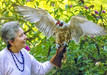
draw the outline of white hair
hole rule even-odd
[[[1,29],[0,31],[1,37],[7,45],[8,43],[9,39],[10,40],[14,41],[15,37],[16,37],[17,33],[19,30],[20,25],[18,21],[11,21],[6,23],[5,23]]]

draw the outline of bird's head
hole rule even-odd
[[[57,27],[63,26],[63,22],[61,21],[57,21],[56,23]]]

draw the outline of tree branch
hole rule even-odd
[[[107,69],[104,74],[105,75],[107,75]]]
[[[100,50],[98,44],[96,43],[95,45],[97,49],[98,57],[100,54]]]
[[[23,33],[25,34],[33,29],[31,28],[26,31]]]
[[[51,46],[49,46],[49,49],[47,57],[50,55],[51,50]]]
[[[0,17],[0,20],[13,20],[13,17]]]
[[[32,40],[36,38],[34,37],[30,37],[32,38],[28,38],[25,40]]]
[[[96,62],[98,60],[94,58],[95,57],[89,56],[88,57],[90,58],[94,61]]]

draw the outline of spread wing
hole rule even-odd
[[[104,28],[103,28],[100,26],[90,21],[85,19],[84,17],[80,16],[75,16],[71,17],[71,19],[69,23],[70,23],[71,31],[72,29],[71,36],[72,34],[72,38],[77,44],[79,41],[81,36],[86,35],[98,35],[96,36],[101,35],[105,35],[106,34]]]
[[[33,23],[35,23],[35,25],[39,30],[40,31],[44,33],[47,37],[48,38],[52,35],[54,34],[56,27],[55,23],[56,25],[56,20],[46,11],[43,9],[39,8],[37,9],[25,6],[15,5],[13,5],[16,11],[17,12],[23,16],[24,18],[25,19],[30,22]]]

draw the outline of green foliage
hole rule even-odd
[[[106,6],[107,1],[105,0],[98,0],[100,1],[94,0],[54,0],[45,0],[47,1],[41,0],[30,0],[28,3],[28,0],[1,0],[0,7],[0,27],[2,27],[2,24],[6,22],[16,20],[14,21],[19,21],[26,34],[28,37],[27,43],[28,45],[31,49],[30,53],[39,61],[43,62],[50,59],[55,53],[55,42],[54,44],[55,39],[52,37],[51,37],[48,39],[46,38],[44,34],[38,31],[38,30],[33,23],[30,23],[22,19],[22,16],[21,16],[15,12],[13,7],[12,4],[17,3],[15,4],[24,5],[35,8],[38,7],[42,8],[46,10],[56,19],[63,20],[61,21],[69,22],[70,18],[75,15],[82,15],[86,16],[87,19],[92,21],[104,27],[105,28],[107,28],[107,4]],[[75,44],[73,40],[71,40],[69,45],[67,48],[67,59],[66,63],[63,63],[61,69],[55,68],[47,75],[106,75],[107,73],[107,36],[97,36],[99,37],[93,36],[84,36],[86,37],[81,37],[80,43],[79,44]],[[6,47],[6,46],[1,38],[0,41],[0,50],[1,50]],[[48,51],[51,50],[50,53],[49,57],[48,55]],[[98,13],[95,13],[95,11],[98,11]],[[99,62],[100,62],[100,64],[96,64]],[[105,10],[105,13],[102,11]]]

